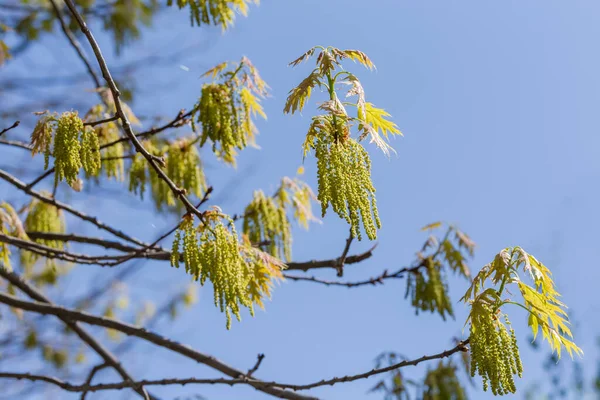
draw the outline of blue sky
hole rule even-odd
[[[373,175],[382,223],[375,256],[362,264],[346,268],[345,280],[364,278],[408,264],[426,237],[418,228],[437,219],[456,223],[479,244],[471,266],[475,272],[505,246],[521,245],[549,267],[576,320],[576,341],[585,352],[584,365],[591,374],[597,359],[595,340],[600,328],[600,301],[596,295],[600,274],[596,257],[600,167],[599,154],[600,58],[596,49],[600,32],[600,3],[593,1],[479,1],[321,0],[285,1],[264,0],[228,32],[190,27],[187,11],[167,10],[119,58],[109,52],[110,39],[99,35],[110,66],[119,66],[148,54],[166,55],[187,47],[186,56],[171,63],[148,65],[131,77],[140,90],[132,106],[137,114],[172,116],[181,108],[190,108],[199,95],[199,75],[218,62],[249,56],[272,89],[272,97],[263,102],[269,121],[259,122],[261,150],[244,150],[237,171],[211,162],[207,173],[221,207],[232,214],[241,211],[257,187],[271,191],[283,175],[293,175],[302,161],[301,146],[311,115],[282,115],[286,93],[310,72],[307,64],[291,70],[286,64],[316,44],[359,49],[368,54],[378,67],[376,73],[354,68],[363,83],[369,101],[388,110],[405,136],[392,142],[398,154],[389,160],[372,146]],[[373,367],[373,359],[382,351],[396,351],[413,358],[450,348],[452,337],[460,335],[467,310],[457,302],[467,286],[465,281],[452,280],[451,292],[458,318],[444,322],[438,315],[416,315],[404,296],[405,280],[373,288],[348,289],[323,287],[308,283],[285,282],[277,288],[266,310],[224,331],[224,317],[213,307],[211,290],[201,290],[200,303],[173,323],[163,323],[158,330],[243,369],[251,367],[258,352],[267,354],[257,376],[297,384],[364,371]],[[92,195],[73,195],[79,208],[93,209],[106,220],[144,239],[152,239],[173,223],[173,218],[157,218],[149,202],[141,207],[131,195],[126,201]],[[5,68],[16,76],[45,76],[51,70],[62,76],[84,71],[59,34],[28,51],[22,59]],[[337,257],[342,251],[348,227],[331,213],[321,225],[313,225],[308,233],[297,229],[294,238],[294,260]],[[171,354],[141,344],[122,361],[142,377],[218,375]],[[167,264],[149,263],[131,284],[131,293],[159,301],[187,280],[182,271],[170,269]],[[527,349],[526,316],[515,308],[510,315],[520,340],[526,375],[517,383],[522,396],[528,383],[544,378],[541,355]],[[376,379],[317,389],[312,393],[327,399],[381,398],[366,393]],[[247,388],[187,387],[176,392],[222,399],[262,399],[266,396]],[[85,81],[73,88],[40,89],[40,94],[65,93],[74,99],[97,100],[82,90],[91,86]],[[76,291],[99,275],[81,267],[70,287]],[[307,181],[315,186],[315,160],[309,156],[305,163]],[[425,366],[404,370],[411,378],[424,375]],[[353,245],[351,253],[363,251],[373,245],[365,241]],[[156,388],[156,394],[174,398],[167,388]],[[242,176],[233,187],[224,187],[237,173]],[[334,271],[318,273],[319,277],[335,279]],[[12,136],[26,138],[27,131]],[[472,398],[486,398],[480,391]],[[102,379],[115,379],[109,372]]]

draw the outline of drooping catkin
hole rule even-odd
[[[448,290],[446,280],[441,269],[441,264],[429,258],[424,260],[424,268],[411,271],[408,275],[405,297],[411,297],[411,302],[417,313],[423,311],[437,312],[445,320],[447,314],[454,316],[451,302],[448,296]]]
[[[80,153],[81,145],[79,137],[84,128],[83,123],[76,112],[64,112],[58,120],[56,130],[54,136],[53,150],[55,173],[55,183],[65,180],[71,186],[76,183],[79,171],[82,166]]]
[[[271,280],[282,277],[280,271],[283,266],[280,262],[250,245],[245,238],[241,243],[232,220],[227,216],[216,211],[204,216],[204,221],[195,227],[193,216],[186,214],[175,235],[171,256],[171,265],[178,268],[182,261],[186,272],[203,285],[208,279],[213,285],[215,305],[226,314],[227,328],[231,327],[232,314],[239,320],[241,319],[241,306],[246,307],[254,315],[253,303],[263,307],[262,299],[270,296]]]
[[[87,176],[96,176],[100,169],[101,165],[100,148],[100,144],[98,136],[94,129],[90,127],[86,127],[81,134],[81,144],[80,155],[81,163]]]
[[[381,225],[378,213],[375,195],[375,189],[371,181],[371,162],[367,152],[358,142],[351,138],[335,140],[334,135],[329,130],[330,126],[324,126],[325,130],[321,130],[314,137],[313,146],[317,160],[318,178],[318,199],[321,203],[323,217],[330,204],[334,211],[351,225],[351,232],[353,237],[362,238],[360,227],[360,220],[369,239],[374,240]]]
[[[252,301],[247,290],[251,271],[242,254],[235,228],[232,222],[229,228],[224,225],[220,219],[215,219],[208,225],[201,225],[195,228],[193,217],[187,215],[178,230],[173,246],[171,264],[178,268],[180,258],[183,258],[186,272],[203,285],[208,278],[213,285],[215,305],[226,314],[227,324],[227,330],[231,325],[231,314],[241,321],[240,306],[245,306],[253,313]]]
[[[484,392],[490,387],[493,395],[502,395],[516,392],[514,375],[522,376],[522,365],[514,331],[510,328],[509,333],[510,322],[505,314],[506,325],[500,322],[498,315],[494,314],[492,308],[486,304],[474,303],[471,315],[470,337],[471,353],[471,376],[474,377],[476,373],[482,377]]]

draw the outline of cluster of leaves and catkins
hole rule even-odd
[[[470,287],[461,299],[472,306],[467,322],[470,326],[471,362],[471,375],[479,374],[482,378],[484,390],[490,388],[494,394],[501,395],[515,392],[514,375],[522,376],[522,367],[515,332],[511,327],[507,315],[500,309],[506,305],[516,305],[526,310],[529,315],[529,324],[535,338],[540,328],[551,349],[560,357],[562,347],[566,349],[570,355],[583,354],[573,341],[564,304],[558,300],[559,295],[554,286],[549,269],[520,247],[505,248],[476,275]],[[515,301],[511,297],[503,299],[505,288],[511,284],[516,285],[522,297],[522,301]],[[527,274],[534,283],[532,287],[524,282],[519,275],[521,271]]]
[[[146,150],[152,154],[163,158],[166,166],[165,172],[177,186],[185,190],[186,194],[201,197],[207,191],[207,185],[199,153],[195,145],[196,140],[190,137],[178,139],[172,142],[149,140],[142,143]],[[129,190],[143,198],[146,187],[149,181],[153,200],[157,209],[161,209],[165,206],[182,210],[182,205],[176,198],[169,186],[158,175],[143,156],[137,153],[132,161],[129,172]]]
[[[233,220],[216,209],[204,214],[203,220],[196,226],[192,215],[186,214],[176,234],[172,249],[171,266],[178,267],[183,262],[187,273],[202,284],[208,279],[213,285],[215,305],[221,309],[226,315],[228,330],[231,325],[232,313],[240,321],[241,306],[248,308],[253,316],[254,304],[263,307],[262,299],[269,296],[273,279],[282,278],[281,271],[284,266],[280,261],[252,246],[250,242],[238,237]]]
[[[227,29],[233,24],[235,17],[235,13],[238,12],[246,17],[248,10],[248,5],[252,3],[258,4],[260,0],[168,0],[167,5],[172,6],[175,2],[180,9],[187,6],[190,10],[191,25],[212,25],[221,26],[223,30]]]
[[[260,99],[266,96],[268,87],[248,58],[243,57],[239,63],[224,62],[207,71],[202,77],[210,77],[213,81],[202,86],[200,98],[194,108],[192,119],[192,127],[196,131],[198,124],[201,128],[200,146],[202,146],[210,139],[213,151],[218,158],[230,164],[235,165],[236,149],[241,150],[250,145],[255,146],[255,137],[257,130],[252,119],[258,115],[266,119],[266,116],[260,103]]]
[[[92,127],[86,126],[76,112],[70,111],[59,116],[55,114],[44,114],[37,123],[31,136],[32,154],[43,153],[45,160],[44,169],[48,169],[50,156],[54,158],[55,178],[55,185],[64,180],[73,188],[79,189],[81,184],[79,173],[82,168],[88,176],[96,175],[101,166],[100,153],[100,144],[98,136]]]
[[[267,252],[273,256],[286,261],[291,261],[292,228],[288,212],[289,207],[293,210],[293,217],[307,230],[309,221],[317,221],[312,212],[311,202],[315,197],[308,185],[298,179],[291,179],[285,176],[273,197],[267,197],[262,190],[255,191],[253,199],[244,211],[243,232],[251,243]]]
[[[284,113],[293,113],[302,111],[313,90],[317,86],[327,91],[329,99],[318,107],[324,114],[313,117],[303,147],[305,156],[310,150],[314,150],[317,159],[318,175],[318,198],[321,203],[323,217],[330,204],[337,214],[351,225],[351,234],[360,240],[362,236],[360,226],[361,220],[365,232],[370,240],[376,239],[377,231],[381,226],[376,203],[375,190],[371,180],[371,161],[367,152],[360,142],[368,136],[386,155],[393,150],[381,135],[387,139],[391,135],[401,135],[396,125],[387,119],[389,114],[367,102],[362,85],[356,76],[342,68],[341,62],[346,59],[355,61],[370,69],[374,69],[374,64],[364,53],[357,50],[341,50],[336,48],[316,46],[289,64],[295,66],[308,59],[317,53],[316,68],[298,86],[291,90],[285,104]],[[346,97],[356,97],[356,102],[343,102],[338,98],[336,85],[343,84],[349,86]],[[356,107],[356,116],[351,116],[345,106]],[[351,128],[357,125],[358,138],[351,137]]]
[[[410,269],[408,276],[405,296],[410,297],[411,301],[417,312],[422,311],[438,312],[445,321],[446,314],[454,316],[452,304],[448,296],[448,287],[446,273],[448,269],[465,278],[470,278],[470,271],[465,259],[473,256],[475,244],[466,234],[454,226],[450,225],[443,236],[439,239],[431,233],[417,256],[416,266]],[[444,226],[440,221],[426,226],[421,230],[428,231],[434,231]]]

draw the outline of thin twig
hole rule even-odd
[[[262,362],[265,357],[265,354],[261,353],[257,355],[257,360],[254,366],[250,369],[248,371],[246,374],[247,377],[249,377],[253,375],[259,368]]]
[[[92,66],[76,38],[70,30],[63,17],[62,13],[55,0],[50,0],[51,4],[56,16],[59,21],[63,32],[76,52],[78,56],[85,65],[88,73],[94,82],[97,89],[102,86],[99,79]]]
[[[193,109],[187,113],[182,109],[175,118],[166,124],[160,127],[150,129],[150,130],[136,134],[135,136],[138,138],[143,138],[152,136],[157,134],[167,129],[172,128],[178,127],[186,123],[185,120],[191,116],[196,109]],[[129,137],[125,136],[108,143],[101,145],[100,149],[111,147],[119,143],[124,142],[129,140]]]
[[[5,133],[12,129],[17,128],[15,127],[19,126],[20,122],[21,121],[17,120],[10,126],[6,128],[1,131],[0,132],[0,136],[1,136]]]
[[[114,121],[119,119],[119,118],[116,114],[115,116],[108,118],[100,120],[95,121],[87,122],[84,123],[84,126],[88,126],[93,127],[97,125],[98,125]]]
[[[337,276],[342,278],[343,274],[343,269],[346,259],[348,253],[353,239],[352,231],[351,230],[349,236],[346,242],[345,247],[341,256],[338,260],[337,267]]]
[[[30,151],[32,150],[32,146],[30,144],[20,141],[1,139],[0,140],[0,144],[19,148]]]
[[[86,380],[84,385],[91,385],[92,382],[95,375],[100,371],[110,366],[106,363],[102,363],[97,365],[93,367],[88,376]],[[80,400],[85,400],[86,397],[89,392],[89,390],[84,390],[81,395]]]

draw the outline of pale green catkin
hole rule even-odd
[[[54,168],[55,166],[55,183],[65,180],[71,187],[76,183],[79,171],[82,166],[80,154],[81,146],[79,139],[80,134],[82,133],[84,128],[83,123],[76,112],[64,112],[58,120],[57,126],[54,137],[54,142],[53,155],[55,159]]]
[[[352,138],[336,141],[333,135],[322,132],[316,136],[313,144],[317,160],[318,176],[318,199],[321,203],[322,209],[322,216],[325,216],[327,208],[331,205],[334,211],[351,225],[351,232],[353,237],[362,238],[360,227],[361,219],[365,231],[369,239],[374,240],[381,225],[376,204],[375,189],[371,181],[371,162],[367,152],[361,145]]]

